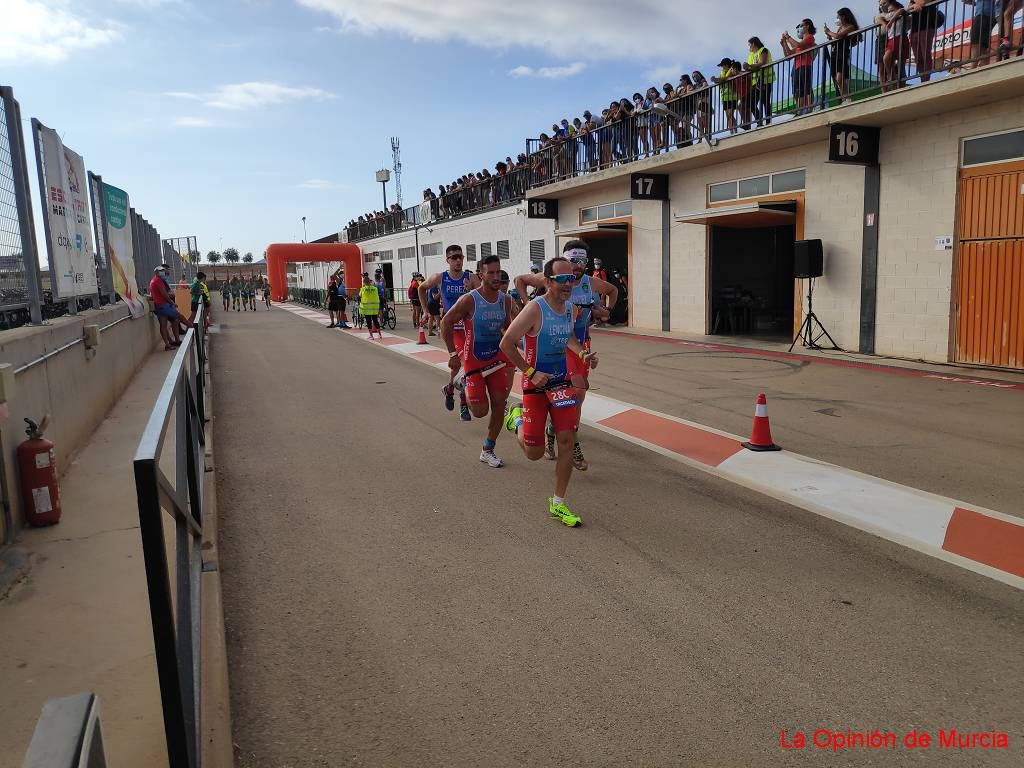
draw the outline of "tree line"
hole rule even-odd
[[[254,257],[252,253],[248,252],[241,256],[236,248],[230,247],[224,250],[222,254],[214,250],[209,251],[206,256],[206,262],[212,264],[216,264],[223,260],[228,263],[235,264],[239,262],[250,263],[254,262]]]

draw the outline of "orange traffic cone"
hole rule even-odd
[[[424,345],[428,344],[428,343],[423,326],[420,326],[419,328],[417,344]]]
[[[755,451],[780,451],[780,447],[774,444],[771,433],[765,393],[758,394],[755,410],[754,421],[750,441],[742,444],[745,448]]]

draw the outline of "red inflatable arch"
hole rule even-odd
[[[309,243],[305,244],[285,243],[275,243],[267,247],[266,256],[273,301],[284,301],[288,299],[287,289],[286,266],[287,262],[330,262],[337,261],[343,263],[345,268],[345,283],[346,291],[350,296],[360,288],[363,265],[361,251],[358,246],[350,243]],[[315,286],[321,288],[326,286]]]

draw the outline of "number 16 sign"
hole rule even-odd
[[[865,165],[875,165],[878,161],[880,128],[874,127],[833,123],[830,127],[829,162]]]

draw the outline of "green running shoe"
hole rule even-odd
[[[519,427],[522,423],[522,414],[523,410],[521,406],[517,405],[514,406],[510,404],[506,410],[506,415],[504,421],[504,425],[505,429],[513,433],[517,432]]]
[[[549,496],[549,511],[552,517],[556,518],[565,525],[569,527],[575,527],[582,524],[582,519],[572,513],[564,503],[555,504],[553,498]]]

